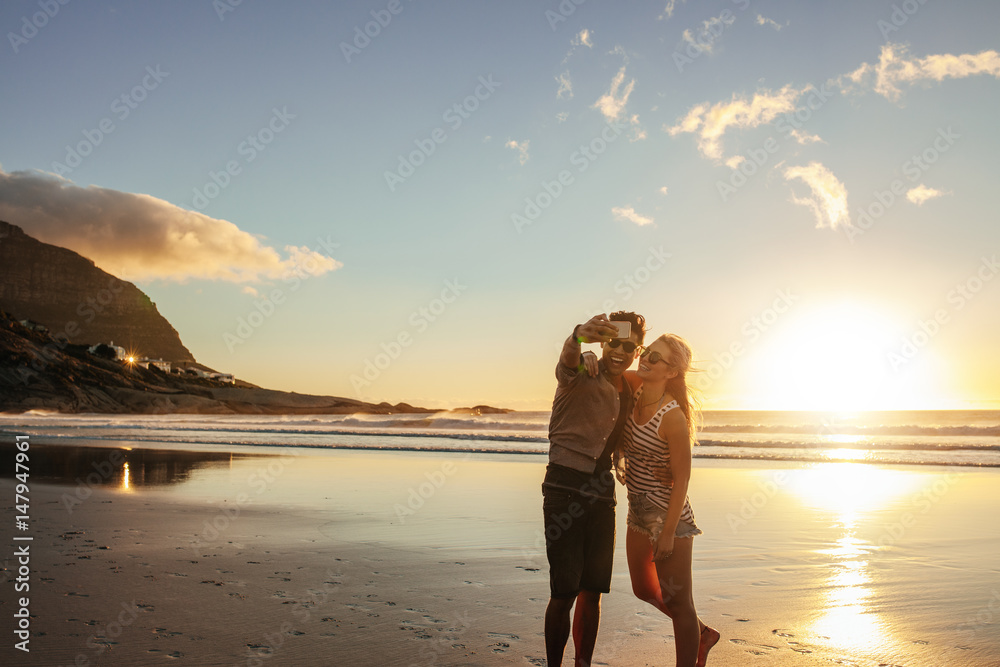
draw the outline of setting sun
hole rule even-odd
[[[895,368],[889,361],[889,353],[895,349],[906,323],[893,320],[890,315],[870,305],[855,301],[814,307],[789,318],[787,325],[775,327],[773,334],[749,361],[748,367],[758,387],[759,407],[792,410],[838,410],[843,411],[931,407],[940,400],[940,360],[929,346],[903,367]]]

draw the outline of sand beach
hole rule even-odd
[[[70,456],[64,447],[31,442],[30,527],[17,531],[12,503],[4,503],[0,515],[10,537],[5,548],[1,612],[8,622],[0,654],[4,665],[544,665],[542,617],[549,592],[539,509],[544,456],[267,448],[179,447],[173,450],[86,446]],[[1000,498],[995,469],[696,460],[690,494],[703,535],[695,543],[694,577],[699,614],[723,634],[709,665],[987,666],[1000,663],[1000,565],[995,557],[1000,528],[989,516]],[[624,552],[624,511],[620,504],[616,564],[611,594],[605,597],[595,665],[673,665],[671,623],[631,595]],[[11,619],[21,611],[20,597],[28,597],[30,652],[17,651]],[[19,567],[15,550],[29,545],[28,592],[15,593]],[[0,483],[4,496],[14,498],[15,481],[6,476]],[[5,444],[3,456],[12,462],[15,450]]]

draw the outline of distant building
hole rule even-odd
[[[113,341],[105,345],[115,353],[115,360],[119,361],[123,361],[127,359],[127,355],[126,350],[122,347],[114,345]],[[95,354],[98,348],[105,344],[100,344],[94,345],[87,349],[90,354]]]
[[[50,331],[46,326],[28,319],[24,319],[19,321],[20,324],[31,331],[35,331],[41,333],[47,333]]]
[[[170,373],[171,367],[171,362],[158,359],[141,358],[136,361],[136,364],[147,369],[152,366],[166,373]]]
[[[208,377],[225,383],[234,384],[236,380],[232,374],[224,373],[212,373]]]

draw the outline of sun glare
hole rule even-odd
[[[752,375],[745,380],[755,383],[755,404],[749,407],[767,409],[844,411],[932,408],[938,405],[942,389],[938,376],[939,361],[930,345],[902,364],[892,362],[889,354],[899,349],[906,323],[897,322],[874,307],[855,302],[845,302],[788,314],[788,324],[774,326],[773,332],[763,337],[758,352],[750,359],[747,368]]]

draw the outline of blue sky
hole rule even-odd
[[[0,11],[3,30],[0,217],[47,241],[72,248],[147,291],[199,361],[266,387],[437,406],[482,403],[545,409],[551,400],[558,347],[574,325],[595,312],[624,308],[644,313],[654,333],[677,332],[691,341],[703,372],[695,378],[709,407],[764,408],[998,407],[1000,288],[994,257],[1000,245],[992,183],[1000,141],[994,119],[1000,97],[999,6],[985,2],[655,2],[262,2],[36,2],[7,2]]]

